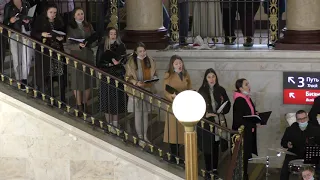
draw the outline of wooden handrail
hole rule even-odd
[[[240,138],[236,140],[234,149],[233,150],[233,151],[230,163],[228,167],[229,167],[227,173],[228,171],[226,178],[226,180],[232,180],[232,178],[234,174],[234,169],[237,165],[237,161],[239,153],[242,153],[241,146],[242,140],[242,136],[240,136]]]

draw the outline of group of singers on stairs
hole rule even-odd
[[[136,86],[156,94],[155,81],[147,84],[144,80],[157,79],[158,75],[155,60],[146,53],[146,46],[142,43],[138,43],[131,56],[126,57],[126,48],[122,41],[116,28],[108,28],[104,34],[96,33],[91,24],[85,20],[84,11],[80,8],[75,8],[69,23],[65,26],[57,11],[56,4],[48,4],[43,13],[31,18],[27,18],[27,14],[30,7],[25,0],[11,0],[5,6],[3,23],[16,31],[30,36],[35,39],[40,41],[53,48],[67,53],[88,64],[94,65],[100,69],[118,78],[124,79]],[[71,88],[74,92],[77,108],[83,112],[88,111],[88,102],[90,98],[92,79],[87,75],[76,69],[69,70],[64,63],[52,60],[49,55],[49,50],[45,49],[42,55],[13,39],[9,40],[10,48],[12,56],[15,79],[26,86],[32,57],[35,59],[35,69],[34,82],[39,90],[48,94],[59,94],[61,101],[65,102],[65,94],[68,78],[67,74],[71,73]],[[145,101],[140,98],[134,98],[131,93],[126,93],[121,83],[115,88],[115,82],[112,78],[109,85],[101,81],[99,88],[99,110],[105,114],[106,121],[118,128],[119,114],[126,112],[134,112],[136,133],[140,139],[139,143],[148,142],[147,134],[149,114],[151,110],[146,96]],[[258,114],[254,104],[250,97],[250,86],[247,79],[238,79],[235,83],[236,90],[233,95],[234,102],[233,107],[233,120],[232,129],[237,130],[241,125],[245,125],[244,134],[244,179],[248,179],[248,160],[252,158],[252,154],[257,154],[257,128],[261,125],[246,122],[243,116]],[[281,143],[282,146],[297,154],[297,157],[291,157],[287,155],[282,169],[281,180],[288,180],[288,162],[295,158],[301,158],[305,144],[304,138],[313,136],[317,138],[318,123],[313,115],[318,113],[320,107],[309,112],[310,122],[308,124],[308,116],[303,110],[296,113],[297,122],[287,128]],[[231,104],[225,89],[219,83],[217,73],[211,68],[206,70],[201,87],[198,92],[204,97],[207,107],[205,118],[222,126],[228,127],[227,122],[224,115],[230,111]],[[198,144],[205,157],[205,169],[217,175],[219,152],[228,150],[228,142],[219,133],[216,127],[214,131],[216,135],[210,133],[210,126],[206,123],[204,129],[198,127]],[[192,89],[192,83],[188,72],[181,57],[173,54],[169,62],[168,68],[164,75],[163,84],[164,98],[172,102],[178,93],[171,93],[166,90],[167,85],[179,92]],[[176,156],[180,155],[179,146],[184,144],[184,128],[171,113],[166,118],[163,142],[170,144],[171,153]],[[51,87],[54,81],[59,82],[59,92],[53,92],[55,88]],[[98,46],[95,62],[92,48]],[[5,48],[3,47],[6,43],[2,40],[1,53],[3,57]],[[217,114],[217,110],[227,101],[221,112]],[[53,31],[66,31],[66,36]],[[57,53],[52,56],[57,59]],[[127,92],[133,91],[128,87]],[[76,42],[80,39],[85,41]],[[41,52],[40,47],[36,49]]]

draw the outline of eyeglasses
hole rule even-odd
[[[298,121],[307,119],[308,117],[306,115],[305,117],[299,118],[297,118]]]

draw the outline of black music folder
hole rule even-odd
[[[249,121],[256,124],[260,123],[262,125],[266,125],[272,112],[273,111],[269,111],[267,112],[262,112],[258,114],[260,115],[251,115],[243,116],[245,119],[245,121]]]
[[[148,80],[144,80],[144,83],[150,83],[159,81],[159,78],[155,78],[155,79]]]
[[[165,89],[168,93],[173,94],[177,94],[180,92],[178,91],[174,88],[167,84],[166,85]]]

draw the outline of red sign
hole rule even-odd
[[[317,98],[315,97],[320,96],[320,90],[306,89],[284,89],[283,92],[283,100],[284,104],[313,104],[314,98]]]

